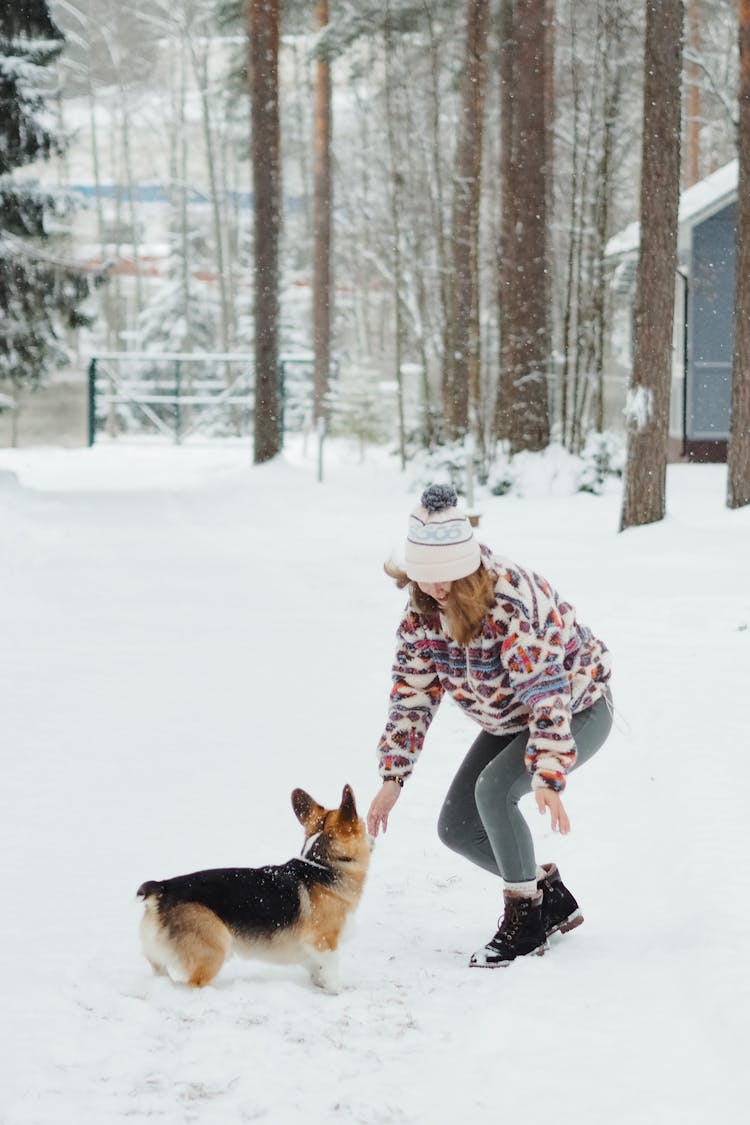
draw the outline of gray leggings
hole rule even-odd
[[[536,862],[531,833],[518,807],[519,798],[531,792],[531,778],[523,762],[529,731],[504,736],[482,732],[474,742],[451,784],[439,817],[438,834],[444,844],[477,865],[509,882],[524,882],[536,879]],[[612,726],[611,701],[611,697],[599,699],[591,708],[574,716],[571,727],[577,750],[576,769],[589,760],[604,743]]]

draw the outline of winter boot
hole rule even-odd
[[[503,916],[499,923],[499,928],[493,939],[482,949],[473,954],[470,960],[470,967],[496,968],[506,966],[518,957],[533,954],[542,955],[547,947],[546,938],[542,922],[542,908],[543,896],[540,891],[533,897],[522,897],[506,891],[504,895],[505,907]]]
[[[552,863],[541,866],[546,875],[537,882],[538,890],[542,891],[542,924],[546,938],[558,932],[565,933],[583,924],[584,918],[575,898],[562,882],[557,866]]]

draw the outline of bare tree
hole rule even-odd
[[[324,416],[330,369],[331,337],[331,233],[332,193],[331,148],[331,87],[330,64],[327,58],[318,58],[316,62],[315,90],[314,139],[313,151],[314,163],[313,280],[314,413],[315,420]],[[317,0],[315,7],[315,22],[318,30],[325,30],[329,21],[329,0]]]
[[[250,54],[249,63],[251,104],[254,211],[255,370],[254,459],[256,464],[269,460],[281,450],[279,367],[279,255],[281,183],[278,62],[280,27],[280,0],[247,0],[247,10]]]
[[[665,515],[665,493],[672,358],[675,277],[680,176],[681,80],[684,7],[681,0],[646,0],[643,131],[640,208],[641,231],[635,308],[633,369],[628,401],[628,455],[620,530],[657,521]]]
[[[453,221],[453,272],[447,329],[443,388],[447,434],[453,438],[462,437],[470,429],[477,438],[481,437],[479,421],[479,300],[478,245],[486,60],[489,13],[489,0],[466,0],[466,31],[460,138],[457,148]]]
[[[728,481],[727,504],[731,509],[750,504],[750,0],[739,0],[739,41],[740,63],[739,112],[739,171],[737,216],[732,403],[728,457]]]

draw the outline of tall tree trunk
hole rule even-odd
[[[320,58],[316,64],[315,85],[314,146],[313,315],[314,385],[313,413],[316,421],[325,415],[325,400],[329,384],[332,315],[331,254],[332,179],[331,170],[331,87],[330,62]],[[326,28],[329,18],[329,0],[317,0],[315,8],[315,24],[318,29]]]
[[[118,70],[118,85],[120,93],[120,122],[123,165],[128,194],[128,213],[131,232],[135,295],[135,307],[132,320],[133,324],[137,323],[139,315],[143,307],[143,290],[141,276],[140,245],[136,199],[137,186],[133,165],[130,140],[131,118],[127,88],[120,72]]]
[[[547,192],[546,203],[548,216],[552,215],[554,204],[554,176],[555,142],[554,128],[556,109],[555,63],[556,38],[555,34],[556,0],[545,0],[545,48],[544,69],[546,146],[545,167]]]
[[[568,449],[576,455],[580,454],[583,442],[583,425],[594,361],[593,354],[593,333],[592,292],[596,255],[592,239],[593,229],[591,198],[595,195],[597,186],[592,180],[593,147],[597,114],[596,98],[592,96],[589,100],[584,130],[584,139],[580,172],[580,185],[577,229],[575,233],[576,253],[576,269],[574,287],[576,298],[576,323]],[[602,66],[602,37],[599,33],[593,56],[593,73],[598,73]]]
[[[571,362],[574,352],[574,333],[578,322],[579,296],[575,290],[576,262],[580,249],[576,233],[579,229],[579,167],[581,148],[580,137],[581,101],[580,52],[577,41],[577,26],[574,9],[570,10],[570,76],[571,104],[569,129],[571,138],[571,160],[569,176],[569,217],[566,224],[568,240],[566,255],[562,325],[562,362],[559,377],[559,419],[562,441],[568,448],[570,439],[569,414],[571,391]]]
[[[547,179],[546,175],[547,137],[545,110],[545,65],[548,55],[545,21],[547,0],[515,0],[516,88],[514,111],[513,175],[514,215],[512,262],[514,273],[513,317],[509,330],[513,385],[511,451],[544,449],[549,441],[548,365],[550,345],[547,234]]]
[[[451,287],[447,225],[444,221],[445,209],[443,181],[441,115],[442,100],[440,83],[441,63],[438,39],[435,32],[434,15],[428,0],[423,0],[423,9],[428,28],[430,61],[431,127],[427,142],[428,152],[430,156],[433,188],[429,195],[435,244],[440,299],[439,304],[441,319],[441,346],[443,365],[449,352],[450,300]],[[427,368],[425,367],[423,378],[425,409],[424,413],[425,423],[424,437],[426,446],[431,449],[436,433],[440,428],[440,408],[433,407]]]
[[[499,27],[500,47],[499,56],[501,106],[500,169],[501,203],[500,238],[498,261],[498,311],[500,342],[500,365],[495,416],[496,438],[506,443],[510,442],[512,426],[513,380],[513,355],[511,345],[511,327],[515,319],[514,301],[515,295],[515,216],[514,207],[517,199],[514,148],[515,135],[516,55],[514,0],[502,0]]]
[[[406,466],[406,443],[403,375],[404,321],[402,302],[403,276],[402,251],[402,193],[404,177],[399,166],[396,148],[396,125],[392,63],[394,56],[394,43],[393,34],[387,19],[384,34],[385,62],[385,102],[387,145],[389,161],[390,199],[390,215],[392,227],[393,256],[392,261],[394,300],[394,361],[397,391],[398,436],[400,465],[403,471]]]
[[[701,68],[692,61],[688,61],[686,68],[685,115],[685,155],[684,186],[688,187],[700,180],[701,91]],[[687,46],[691,55],[699,55],[701,47],[701,19],[700,0],[689,0],[687,10]]]
[[[226,225],[222,211],[218,176],[219,164],[215,129],[212,121],[210,101],[208,59],[210,40],[206,37],[204,28],[188,30],[187,39],[193,71],[200,98],[204,139],[210,187],[212,221],[213,225],[220,306],[222,349],[226,352],[230,352],[232,336],[230,305],[227,286],[225,245]],[[227,383],[231,380],[228,370],[225,376]]]
[[[279,254],[281,181],[278,79],[278,61],[280,26],[280,0],[247,0],[251,107],[254,210],[255,370],[254,458],[256,464],[269,460],[279,452],[281,447],[279,368]]]
[[[105,246],[105,225],[102,192],[101,165],[96,116],[96,89],[93,76],[91,57],[91,47],[89,42],[86,66],[86,81],[89,118],[89,129],[95,197],[95,207],[97,223],[97,231],[100,250],[103,260],[106,253]],[[100,299],[103,308],[107,350],[115,350],[117,342],[113,333],[112,312],[112,297],[109,284],[103,288]],[[91,0],[89,0],[88,18],[91,19]]]
[[[740,60],[739,111],[739,169],[734,318],[734,336],[732,404],[728,453],[728,481],[727,504],[731,509],[750,504],[750,0],[739,0],[739,38]]]
[[[453,279],[450,310],[451,329],[450,333],[451,347],[445,358],[444,383],[444,401],[448,436],[455,439],[464,436],[470,428],[475,438],[480,439],[479,410],[480,390],[478,248],[484,103],[489,6],[488,0],[466,0],[466,38],[460,137],[457,151],[453,227]]]
[[[628,455],[620,530],[661,520],[665,513],[665,494],[672,356],[678,207],[680,186],[681,74],[684,9],[682,0],[646,0],[643,131],[640,208],[641,231],[635,307],[633,368],[628,400]]]
[[[595,430],[600,433],[604,431],[604,359],[607,328],[609,288],[604,268],[607,237],[609,233],[609,217],[613,191],[612,183],[615,131],[621,108],[622,78],[622,25],[623,13],[620,0],[614,3],[604,0],[603,11],[603,30],[605,46],[603,65],[603,137],[597,173],[596,201],[594,214],[595,238],[594,278],[592,312],[594,317],[595,353],[593,373],[596,398],[595,415]]]

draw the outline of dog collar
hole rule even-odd
[[[300,860],[308,864],[316,867],[322,870],[330,870],[327,866],[319,863],[304,856],[299,856]]]

